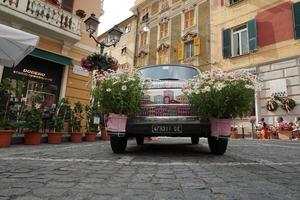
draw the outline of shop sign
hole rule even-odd
[[[52,83],[53,79],[52,78],[48,78],[46,77],[46,73],[37,71],[31,69],[23,68],[22,70],[18,71],[19,70],[14,70],[13,73],[18,75],[34,78],[47,81],[51,81]]]
[[[78,75],[88,77],[89,75],[89,71],[79,66],[75,65],[74,65],[73,69],[73,73]]]

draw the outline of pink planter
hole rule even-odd
[[[107,131],[112,132],[126,132],[126,127],[127,117],[126,115],[122,115],[118,114],[110,113],[108,117],[107,124]]]
[[[230,119],[223,119],[211,118],[210,123],[211,121],[211,136],[215,136],[216,137],[221,136],[230,137],[231,135],[231,130],[232,120]]]

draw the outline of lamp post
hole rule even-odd
[[[100,53],[103,54],[104,48],[107,47],[115,46],[120,40],[121,36],[123,33],[118,27],[116,24],[112,29],[111,28],[108,32],[108,41],[107,43],[103,41],[101,42],[98,41],[93,34],[95,33],[100,23],[96,17],[94,13],[89,17],[84,22],[86,26],[86,30],[89,34],[89,37],[94,39],[93,40],[99,45],[100,45]]]

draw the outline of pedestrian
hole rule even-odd
[[[264,118],[260,118],[262,119],[260,120],[262,128],[261,129],[262,138],[264,139],[268,139],[268,129],[267,125],[264,120]]]

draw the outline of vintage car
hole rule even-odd
[[[153,65],[151,66],[143,67],[138,70],[142,77],[152,80],[147,89],[145,95],[141,100],[141,109],[139,114],[127,120],[126,133],[111,134],[111,144],[112,150],[116,153],[121,153],[125,151],[128,137],[135,137],[138,145],[143,145],[145,137],[157,136],[180,137],[191,137],[191,144],[198,144],[200,137],[208,138],[208,142],[211,152],[215,154],[224,154],[227,147],[228,139],[226,138],[214,137],[210,136],[210,124],[209,120],[200,118],[189,103],[187,98],[182,91],[182,86],[190,79],[200,74],[200,71],[196,68],[184,65]]]

